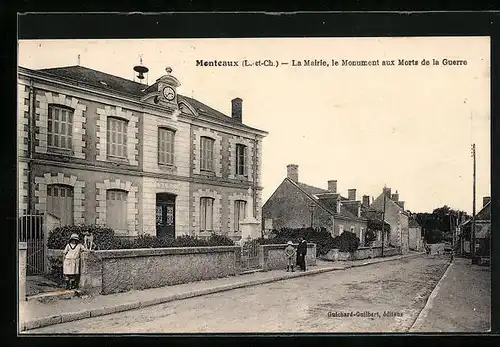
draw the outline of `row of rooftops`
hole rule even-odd
[[[119,96],[124,96],[135,100],[139,102],[144,96],[154,91],[158,88],[158,82],[161,78],[151,85],[148,85],[78,65],[72,66],[49,68],[34,70],[22,67],[19,67],[19,72],[34,78],[38,77],[51,79],[77,86],[85,86],[94,89],[107,92]],[[265,136],[267,132],[254,128],[250,127],[242,123],[241,114],[241,106],[242,100],[238,98],[240,101],[240,113],[239,118],[228,116],[221,112],[193,98],[178,94],[178,101],[185,101],[195,109],[198,114],[209,119],[213,119],[234,127],[254,132],[256,131]]]
[[[298,170],[298,165],[290,163],[287,167],[287,175],[286,179],[307,195],[319,205],[328,211],[332,214],[350,219],[365,219],[382,220],[381,210],[378,207],[377,201],[380,197],[371,202],[371,197],[367,195],[363,195],[361,200],[357,200],[357,189],[348,189],[348,197],[343,196],[337,192],[337,180],[331,180],[327,181],[328,186],[327,190],[302,183],[299,181]],[[410,212],[404,209],[404,201],[400,201],[398,192],[391,194],[391,188],[386,188],[382,189],[386,196],[386,200],[394,202],[399,207],[401,212],[409,217],[409,227],[420,227]]]

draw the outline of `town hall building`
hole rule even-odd
[[[232,115],[228,116],[196,100],[176,93],[180,83],[170,68],[153,84],[147,85],[81,66],[72,66],[37,70],[20,67],[18,71],[18,208],[20,216],[31,214],[51,214],[62,224],[95,224],[112,228],[117,235],[136,236],[143,234],[156,235],[163,238],[184,235],[208,236],[212,233],[223,234],[237,240],[241,237],[241,222],[248,221],[260,225],[262,200],[262,141],[267,132],[244,125],[242,117],[242,101],[239,97],[232,100]]]

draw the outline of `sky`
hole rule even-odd
[[[100,40],[40,40],[18,41],[18,65],[32,69],[77,65],[80,54],[80,65],[128,79],[133,79],[133,68],[141,59],[149,69],[149,85],[165,73],[165,67],[172,67],[172,73],[182,83],[177,92],[196,99],[230,116],[231,98],[243,98],[243,123],[270,133],[263,141],[263,198],[265,202],[286,176],[286,164],[299,164],[299,181],[326,189],[328,180],[337,180],[338,191],[347,197],[347,189],[356,188],[358,200],[362,195],[379,196],[384,185],[398,192],[406,208],[414,212],[428,212],[445,205],[472,213],[472,171],[471,144],[476,143],[477,195],[477,210],[482,206],[482,196],[490,196],[490,42],[488,37],[410,37],[406,38],[312,38]],[[196,60],[240,61],[239,67],[213,67],[196,66]],[[378,60],[380,66],[342,66],[342,60]],[[325,60],[330,66],[292,66],[292,60],[303,62],[307,59]],[[251,61],[270,59],[275,66],[241,67],[243,59]],[[443,65],[443,60],[467,60],[467,65]],[[416,60],[420,65],[398,65],[398,59]],[[382,66],[382,60],[395,60],[395,66]],[[422,66],[422,59],[427,59],[431,64]],[[333,65],[332,60],[339,61],[338,67]],[[433,65],[433,59],[439,61],[440,65]]]

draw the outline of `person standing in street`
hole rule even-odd
[[[297,264],[301,269],[302,271],[306,271],[306,263],[305,259],[307,252],[307,242],[303,237],[297,248]]]
[[[72,234],[68,243],[63,251],[63,273],[65,277],[66,283],[66,289],[77,289],[77,278],[80,273],[80,263],[81,253],[86,250],[85,246],[80,243],[78,234]]]
[[[285,254],[287,258],[287,271],[288,273],[291,269],[291,272],[294,272],[294,267],[293,260],[296,254],[296,251],[294,246],[293,245],[292,241],[288,241],[287,243],[287,247],[285,249]]]

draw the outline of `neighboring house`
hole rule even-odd
[[[112,227],[118,235],[131,236],[146,234],[169,237],[185,234],[207,236],[213,232],[226,234],[236,240],[241,236],[239,221],[254,218],[260,223],[262,181],[261,176],[262,140],[268,133],[244,125],[242,119],[242,99],[232,99],[232,116],[228,116],[194,99],[176,93],[180,83],[171,73],[171,69],[150,86],[81,66],[71,66],[36,70],[20,67],[18,71],[18,141],[19,215],[49,212],[57,217],[63,225],[84,223]]]
[[[421,251],[423,250],[422,229],[422,228],[413,216],[410,216],[408,224],[409,226],[409,249],[412,250],[417,251]]]
[[[483,197],[483,208],[476,214],[475,221],[475,241],[476,253],[479,254],[490,255],[491,224],[491,197]],[[462,255],[470,255],[470,248],[472,224],[472,218],[465,221],[458,226],[458,238],[460,253]]]
[[[398,192],[391,194],[391,188],[383,188],[382,192],[372,203],[367,210],[371,212],[383,213],[384,209],[384,194],[385,196],[385,211],[384,220],[390,225],[390,229],[384,236],[384,244],[400,247],[403,253],[407,253],[409,250],[409,216],[404,207],[404,201],[400,201]]]
[[[363,242],[365,233],[367,229],[367,219],[361,216],[361,202],[356,200],[356,189],[348,189],[348,199],[337,193],[337,180],[328,181],[328,190],[319,188],[299,182],[298,175],[298,165],[290,164],[287,168],[287,176],[277,188],[263,206],[262,211],[264,220],[272,220],[273,229],[313,227],[323,227],[335,237],[346,231],[354,232]]]
[[[372,246],[382,246],[382,225],[386,231],[386,236],[384,240],[384,244],[388,246],[387,236],[390,229],[390,225],[386,221],[382,224],[382,213],[377,211],[369,210],[369,203],[362,203],[362,211],[361,215],[368,220],[367,225],[368,229],[375,233],[375,240],[372,242]],[[365,197],[364,195],[363,201]]]

